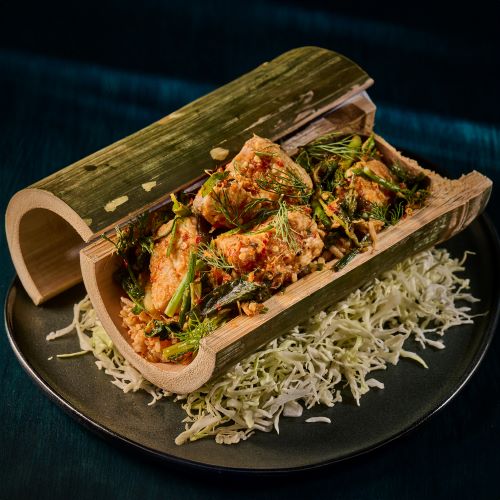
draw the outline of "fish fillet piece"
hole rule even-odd
[[[312,181],[308,174],[301,166],[297,164],[276,144],[269,140],[255,135],[245,143],[242,149],[226,167],[224,171],[226,177],[218,182],[209,193],[202,195],[202,188],[197,194],[193,203],[193,211],[201,215],[215,227],[224,227],[229,228],[244,224],[252,220],[263,207],[272,207],[281,196],[288,204],[298,204],[306,202],[312,190]]]
[[[386,206],[392,201],[393,194],[382,187],[377,183],[358,175],[353,179],[353,186],[357,195],[358,205],[358,209],[369,211],[374,204]],[[356,163],[353,168],[360,168],[367,167],[376,175],[386,180],[394,182],[395,179],[387,167],[380,161],[374,159],[369,161]]]
[[[278,287],[287,282],[296,280],[298,274],[310,263],[322,253],[323,244],[318,228],[314,220],[304,211],[300,209],[288,211],[288,218],[291,236],[296,244],[292,245],[276,233],[273,216],[248,232],[239,234],[220,235],[214,240],[217,247],[223,254],[228,262],[233,266],[238,274],[252,274],[252,279],[259,282],[266,281],[270,282],[272,287]]]
[[[146,295],[149,295],[149,289],[153,308],[162,314],[170,299],[187,271],[190,253],[197,248],[200,238],[197,228],[197,222],[194,216],[180,218],[177,222],[174,241],[169,257],[167,254],[172,236],[172,220],[161,226],[156,233],[155,238],[160,238],[154,246],[150,261],[150,285],[146,287]],[[168,236],[161,238],[161,235],[168,233]]]

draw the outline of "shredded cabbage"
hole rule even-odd
[[[186,412],[185,429],[176,439],[177,445],[212,435],[217,443],[232,444],[248,439],[255,431],[278,431],[281,416],[301,418],[304,409],[320,404],[330,407],[342,400],[341,388],[347,386],[359,406],[361,397],[372,388],[383,389],[385,385],[371,375],[375,370],[385,370],[388,364],[396,365],[401,357],[410,358],[427,368],[425,361],[416,353],[404,349],[405,341],[412,336],[422,347],[444,348],[443,335],[452,326],[473,322],[469,306],[457,306],[456,301],[477,302],[469,292],[469,281],[456,275],[464,270],[465,254],[462,260],[453,259],[445,249],[430,249],[406,260],[334,306],[317,314],[305,324],[294,328],[285,335],[268,343],[264,348],[237,364],[225,375],[190,394],[174,396]],[[93,352],[98,367],[114,378],[112,382],[125,392],[143,389],[153,396],[150,405],[169,394],[146,381],[117,351],[97,318],[89,300],[85,299],[75,306],[75,321],[66,328],[48,335],[47,340],[56,338],[76,328],[82,351]],[[330,422],[330,417],[309,417],[306,422]]]
[[[81,351],[67,354],[58,354],[57,358],[66,358],[92,352],[96,359],[95,363],[97,367],[112,378],[111,383],[115,385],[125,393],[138,391],[142,389],[151,395],[152,399],[149,405],[153,404],[163,397],[171,394],[155,386],[148,381],[119,353],[97,317],[89,297],[85,296],[80,302],[74,305],[74,317],[72,323],[66,327],[48,334],[45,339],[51,341],[68,334],[76,330]]]

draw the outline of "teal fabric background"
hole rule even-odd
[[[378,106],[376,130],[392,143],[434,161],[456,176],[476,168],[497,183],[488,210],[498,228],[500,169],[500,124],[498,102],[498,28],[494,26],[494,11],[485,3],[465,12],[455,8],[455,21],[445,7],[407,7],[405,13],[393,10],[383,13],[371,6],[332,6],[319,2],[255,2],[239,8],[228,2],[88,2],[75,5],[19,2],[2,6],[0,21],[0,187],[2,211],[16,191],[78,159],[146,125],[221,84],[292,47],[313,43],[342,52],[365,68],[376,82],[370,94]],[[353,499],[372,498],[499,498],[498,478],[500,438],[500,341],[498,332],[485,359],[475,375],[454,401],[412,433],[367,455],[312,473],[279,480],[269,478],[245,479],[180,470],[131,454],[95,436],[74,422],[36,388],[15,359],[5,335],[0,336],[0,420],[0,498],[285,498],[315,497]],[[3,300],[14,273],[2,231],[0,235],[0,292]]]

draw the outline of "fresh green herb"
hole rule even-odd
[[[245,280],[242,277],[228,282],[227,282],[215,288],[205,296],[197,307],[192,311],[191,315],[195,317],[203,317],[218,313],[221,309],[233,306],[239,301],[243,301],[254,300],[261,301],[268,297],[268,290],[265,285]]]
[[[154,319],[147,324],[144,335],[147,337],[159,337],[160,340],[170,339],[174,335],[175,335],[180,331],[180,327],[179,323],[175,322],[166,323],[162,321]]]
[[[153,244],[151,238],[144,235],[147,227],[148,219],[148,214],[142,214],[124,228],[116,227],[115,229],[117,236],[116,241],[111,240],[107,235],[103,234],[102,238],[114,245],[117,254],[122,260],[124,268],[117,274],[122,287],[134,304],[132,311],[134,314],[138,314],[144,309],[143,300],[145,292],[137,277],[129,254],[136,246],[141,249],[140,254],[135,256],[135,266],[137,269],[137,263],[143,261],[142,255],[151,253]]]
[[[277,153],[275,152],[258,151],[254,151],[254,154],[259,157],[273,157],[277,156]]]
[[[216,203],[215,211],[219,212],[230,225],[238,227],[240,226],[240,213],[238,209],[232,203],[229,197],[226,189],[222,189],[217,193],[212,191],[212,197]]]
[[[162,358],[169,361],[174,361],[187,354],[194,353],[198,351],[201,340],[215,330],[225,319],[224,315],[213,318],[206,318],[202,321],[192,320],[190,327],[185,331],[176,333],[176,338],[180,341],[162,350]]]
[[[201,243],[198,248],[198,259],[204,261],[208,266],[226,271],[231,271],[233,267],[226,259],[225,257],[215,245],[213,240],[208,243]]]
[[[320,161],[311,169],[311,175],[315,189],[318,190],[325,189],[332,192],[336,186],[341,184],[344,180],[343,171],[338,169],[339,163],[338,158],[334,156],[330,156]]]
[[[172,204],[172,211],[176,216],[180,217],[184,217],[188,216],[192,214],[191,210],[188,206],[184,204],[179,201],[178,200],[174,193],[171,193],[170,198],[171,196]]]
[[[327,135],[315,141],[305,148],[306,150],[312,158],[322,159],[329,155],[335,155],[342,159],[352,163],[357,156],[358,156],[361,145],[361,138],[357,135],[350,135],[334,141],[331,141],[332,135]]]
[[[365,214],[369,219],[378,220],[382,222],[386,225],[388,224],[388,214],[389,206],[385,204],[376,203],[372,203],[370,211]]]
[[[362,145],[361,148],[361,155],[367,157],[373,157],[376,152],[376,145],[375,140],[373,134],[371,134],[365,141]]]
[[[173,193],[170,195],[172,202],[172,210],[175,216],[172,222],[171,228],[164,236],[170,235],[170,240],[167,248],[166,255],[169,258],[173,249],[176,238],[177,229],[179,220],[192,214],[191,209],[186,205],[178,201],[177,197]]]
[[[272,202],[267,198],[256,198],[244,206],[242,207],[233,204],[228,194],[226,189],[222,189],[217,194],[214,190],[212,193],[212,197],[216,203],[216,211],[220,213],[231,226],[235,226],[237,228],[241,228],[244,226],[243,222],[248,215],[252,214],[256,210],[260,210],[262,206]]]
[[[365,167],[355,169],[351,172],[356,175],[361,175],[373,181],[380,185],[384,188],[390,191],[403,195],[410,190],[401,187],[393,182],[382,177],[374,173],[368,166],[363,166]]]
[[[169,232],[170,236],[170,241],[169,241],[166,253],[167,258],[168,256],[169,258],[173,249],[176,236],[177,226],[179,218],[178,216],[175,216],[172,222],[172,224]]]
[[[356,247],[348,253],[344,255],[341,259],[338,260],[334,266],[334,271],[338,271],[343,268],[354,259],[355,256],[359,254],[361,248],[357,247]]]
[[[202,284],[200,279],[198,279],[190,283],[191,306],[191,308],[193,308],[197,306],[201,300],[202,294]]]
[[[275,231],[277,237],[281,240],[285,242],[293,251],[297,252],[299,248],[294,232],[290,225],[289,218],[289,208],[286,202],[280,199],[278,203],[279,205],[277,212],[274,216],[271,224]]]
[[[398,203],[395,206],[389,210],[389,221],[391,225],[395,225],[403,216],[405,211],[405,205],[402,201]]]
[[[196,252],[191,252],[189,257],[188,268],[184,276],[170,300],[165,310],[165,314],[170,317],[172,317],[178,312],[182,305],[185,289],[189,287],[194,278],[196,265]]]
[[[418,183],[416,184],[410,189],[398,185],[393,182],[381,177],[376,174],[365,165],[363,168],[354,169],[353,173],[357,175],[362,175],[367,178],[380,185],[384,188],[395,193],[398,196],[407,200],[409,204],[420,204],[429,194],[428,190],[424,189],[420,189]]]
[[[191,281],[185,288],[183,293],[182,298],[181,306],[179,312],[179,324],[184,325],[187,313],[188,313],[191,307]]]
[[[222,172],[214,172],[207,180],[203,185],[200,191],[201,196],[207,196],[220,181],[224,180],[228,177],[229,173],[226,171]]]
[[[298,199],[301,204],[306,204],[311,194],[311,190],[298,173],[289,168],[279,169],[281,168],[270,168],[263,176],[256,179],[255,181],[259,188],[265,191],[272,192],[281,196]]]
[[[345,193],[344,197],[342,201],[341,205],[348,219],[352,219],[356,211],[357,205],[357,197],[355,189],[348,189]]]
[[[334,266],[334,271],[338,271],[344,267],[354,259],[354,257],[360,253],[363,247],[365,247],[368,243],[369,235],[365,235],[362,239],[359,245],[348,253],[344,255],[341,259],[338,260]]]
[[[145,294],[144,290],[136,278],[130,266],[126,265],[127,273],[122,274],[121,285],[122,287],[134,304],[132,311],[134,314],[138,314],[144,309],[143,300]]]
[[[403,217],[405,208],[405,203],[402,199],[399,203],[397,203],[392,207],[382,204],[376,203],[372,203],[371,210],[365,215],[370,219],[378,220],[384,223],[384,225],[394,225]]]
[[[408,185],[420,184],[423,181],[427,179],[427,177],[424,172],[420,172],[416,175],[413,175],[409,170],[404,167],[398,162],[394,162],[388,166],[392,174],[398,179]]]
[[[343,215],[341,212],[335,213],[329,208],[325,201],[320,198],[319,197],[319,201],[327,216],[335,223],[341,226],[344,231],[345,235],[357,246],[361,245],[355,233],[351,230],[350,225],[350,220],[345,213]]]
[[[117,236],[116,241],[111,240],[107,235],[102,234],[101,237],[114,245],[117,253],[123,260],[128,261],[127,252],[132,249],[137,245],[142,243],[143,239],[149,240],[149,237],[145,237],[145,233],[147,230],[149,214],[147,213],[143,213],[134,220],[129,223],[126,227],[122,228],[118,226],[115,227],[115,231]]]
[[[143,253],[147,253],[151,255],[153,251],[154,246],[154,242],[153,237],[149,236],[141,239],[139,242],[140,247]]]
[[[330,228],[332,224],[331,220],[326,214],[323,208],[320,203],[317,199],[313,198],[311,205],[313,209],[313,216],[316,220],[317,221],[321,223],[326,227],[324,228]]]

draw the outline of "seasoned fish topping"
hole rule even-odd
[[[357,196],[357,204],[358,210],[369,210],[374,204],[383,205],[388,205],[393,197],[393,193],[384,188],[372,180],[356,175],[353,179],[353,186]],[[351,171],[365,167],[369,168],[374,174],[388,181],[395,181],[394,177],[386,166],[380,160],[372,160],[368,161],[362,161],[355,164]],[[349,176],[350,171],[347,171],[346,175]]]
[[[252,220],[263,207],[272,207],[281,196],[288,204],[303,203],[310,195],[312,191],[312,180],[305,170],[284,153],[278,145],[268,140],[255,135],[243,145],[242,149],[224,170],[218,172],[220,179],[207,194],[202,188],[198,193],[193,203],[193,211],[202,216],[211,224],[216,227],[233,227],[242,225]]]
[[[356,134],[340,136],[334,133],[322,137],[303,147],[293,159],[284,153],[278,144],[257,136],[250,138],[231,161],[211,174],[193,198],[189,191],[171,196],[172,206],[156,211],[119,234],[117,250],[123,261],[121,284],[129,298],[122,297],[121,316],[133,349],[146,359],[153,362],[189,363],[196,354],[202,338],[238,314],[254,315],[266,312],[265,300],[288,284],[332,261],[328,266],[335,272],[347,265],[359,253],[371,248],[376,251],[377,233],[385,227],[396,224],[422,205],[428,193],[428,180],[424,174],[407,171],[398,164],[387,161],[378,149],[374,135],[364,138]],[[212,158],[222,158],[222,151],[212,150]]]
[[[324,245],[319,232],[317,225],[311,217],[301,209],[287,211],[288,221],[284,223],[289,225],[288,239],[279,234],[279,228],[276,224],[277,215],[273,216],[246,233],[227,235],[222,234],[215,239],[215,245],[234,268],[239,275],[251,274],[253,280],[269,282],[273,288],[280,287],[283,283],[297,280],[297,274],[315,259],[320,256]]]
[[[176,225],[175,235],[172,231],[173,222],[170,221],[159,228],[155,236],[160,239],[154,246],[149,265],[150,277],[151,300],[153,308],[159,312],[164,312],[168,302],[177,288],[187,270],[190,250],[196,247],[200,240],[197,228],[196,218],[193,216],[180,218]],[[162,238],[163,233],[169,235]],[[174,240],[171,246],[172,236]],[[170,244],[170,252],[168,252]]]

